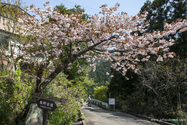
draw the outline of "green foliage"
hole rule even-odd
[[[1,101],[0,106],[0,123],[3,124],[15,124],[15,119],[19,113],[21,113],[26,105],[27,105],[27,103],[30,98],[30,95],[32,91],[33,93],[33,88],[30,86],[33,84],[32,81],[25,77],[26,74],[21,74],[20,68],[15,71],[16,75],[15,74],[14,79],[4,78],[2,77],[0,80],[1,85],[0,88],[0,97]],[[20,123],[21,125],[21,120]]]
[[[177,112],[178,117],[176,118],[178,118],[178,122],[181,123],[183,123],[185,125],[187,124],[187,112],[180,110]]]
[[[136,87],[135,85],[137,81],[138,75],[133,72],[132,70],[128,70],[126,74],[126,77],[130,78],[128,79],[130,80],[126,80],[126,78],[119,72],[114,69],[111,69],[111,71],[114,76],[111,80],[109,85],[108,86],[108,90],[107,95],[108,97],[109,93],[111,93],[110,97],[115,98],[116,98],[116,108],[122,108],[120,107],[124,106],[122,102],[122,100],[126,100],[128,95],[130,95],[134,92],[136,91]]]
[[[74,122],[76,119],[76,114],[72,114],[70,115],[69,111],[65,112],[64,112],[66,109],[65,110],[66,106],[61,105],[63,106],[58,106],[58,107],[55,111],[51,112],[49,112],[49,117],[48,115],[49,119],[48,117],[49,124],[54,125],[59,125],[57,124],[64,125],[71,125],[73,120]]]
[[[102,86],[94,88],[94,99],[96,99],[104,102],[108,102],[107,95],[106,96],[108,89],[108,87],[106,86]]]
[[[82,84],[84,87],[86,94],[87,95],[91,95],[92,98],[94,93],[94,88],[98,85],[93,81],[95,80],[91,79],[87,76],[83,82]],[[87,99],[87,96],[86,97]]]
[[[60,10],[60,13],[65,14],[71,15],[73,12],[77,12],[81,13],[85,10],[81,9],[81,6],[79,5],[75,5],[75,8],[69,9],[67,9],[62,3],[61,5],[57,5],[56,8]]]
[[[64,6],[66,5],[60,4],[62,5],[56,5],[56,8],[54,8],[60,11],[60,13],[65,14],[71,15],[72,14],[76,14],[74,13],[78,14],[82,14],[82,18],[80,18],[84,21],[88,20],[89,15],[88,14],[84,14],[84,9],[82,9],[80,5],[75,5],[74,8],[68,9]],[[49,21],[52,21],[57,22],[55,20],[50,17],[48,17],[49,19]]]
[[[186,97],[186,80],[187,68],[186,63],[178,59],[168,59],[161,63],[153,62],[147,62],[140,68],[140,72],[137,74],[130,70],[128,70],[126,75],[131,79],[127,80],[126,81],[125,77],[120,74],[120,72],[116,72],[115,70],[111,70],[114,76],[111,81],[108,87],[108,91],[107,96],[111,91],[111,97],[116,98],[116,108],[124,109],[125,110],[136,113],[136,114],[140,114],[160,119],[161,118],[171,118],[186,119],[186,116],[184,112],[186,112],[186,105],[185,105],[187,101],[185,97]],[[180,115],[181,110],[183,112]]]
[[[0,76],[4,76],[9,74],[9,71],[2,71],[1,73],[0,71]]]
[[[72,82],[68,80],[66,75],[62,73],[61,73],[52,81],[51,85],[50,85],[45,89],[44,94],[53,96],[61,98],[67,99],[67,103],[66,104],[62,106],[58,106],[58,107],[55,111],[51,112],[49,112],[48,121],[49,124],[53,125],[55,124],[70,125],[72,121],[74,121],[78,119],[79,117],[80,105],[80,100],[85,97],[84,92],[85,94],[84,87],[83,88],[82,84],[72,85],[73,84]]]
[[[96,71],[94,72],[89,72],[89,78],[93,79],[96,84],[98,84],[95,86],[103,86],[101,85],[106,86],[108,82],[109,83],[110,83],[111,77],[107,75],[106,76],[106,72],[107,72],[111,73],[110,66],[110,62],[104,61],[103,59],[101,60],[99,61],[101,62],[97,62],[96,67]]]
[[[80,66],[84,65],[87,63],[84,61],[81,62],[80,60],[75,60],[72,64],[71,69],[66,69],[62,72],[67,75],[68,75],[67,78],[69,80],[70,80],[75,84],[79,82],[79,81],[83,82],[86,75],[88,71],[87,67],[80,68]],[[78,70],[81,70],[81,73],[78,73]]]
[[[16,81],[17,79],[20,83],[21,74],[21,71],[20,66],[18,61],[17,64],[18,67],[15,72],[16,74]]]
[[[83,8],[82,10],[80,5],[75,5],[74,8],[68,9],[62,4],[61,5],[57,5],[56,8],[59,9],[62,14],[66,14],[70,15],[75,12],[77,12],[81,14],[85,11],[84,10]],[[87,20],[88,18],[88,14],[83,14],[82,17],[83,20]]]

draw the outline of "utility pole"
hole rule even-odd
[[[187,0],[185,0],[186,9],[186,13],[185,17],[187,20]]]
[[[109,93],[109,99],[110,99],[111,92]],[[110,105],[108,101],[109,110],[110,110]],[[109,101],[109,100],[108,100]]]

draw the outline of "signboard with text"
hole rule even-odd
[[[115,105],[115,98],[109,98],[109,105]]]
[[[56,97],[40,94],[42,93],[32,93],[32,95],[31,93],[32,97],[36,98],[43,99],[56,102],[57,103],[61,105],[65,105],[66,103],[66,99]]]
[[[39,93],[32,93],[32,95],[31,93],[32,97],[40,99],[37,101],[37,106],[42,109],[44,109],[43,118],[43,125],[47,125],[48,112],[50,111],[54,111],[57,107],[57,105],[65,105],[66,103],[66,99],[55,97],[46,95]]]
[[[54,111],[57,107],[54,101],[51,101],[43,99],[39,99],[37,102],[37,104],[39,108],[51,111]]]

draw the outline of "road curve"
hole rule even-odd
[[[87,104],[83,104],[83,108],[82,106],[81,110],[86,117],[85,120],[86,125],[160,125],[153,122],[147,121],[136,117],[125,113],[120,112],[116,112],[104,110],[94,105],[93,105],[90,107],[89,108]]]

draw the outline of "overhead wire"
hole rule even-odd
[[[89,9],[91,9],[96,11],[100,11],[98,10],[84,5],[80,5]],[[61,0],[64,1],[65,1],[69,3],[76,4],[78,3],[76,3],[70,2],[66,0]]]
[[[72,7],[72,6],[75,7],[72,5],[80,5],[80,6],[85,8],[87,10],[85,11],[95,12],[93,13],[98,12],[96,13],[101,12],[99,10],[92,8],[91,8],[87,6],[82,5],[75,3],[64,0],[58,1],[60,0],[54,0],[60,3],[64,3],[63,2],[68,5]]]

